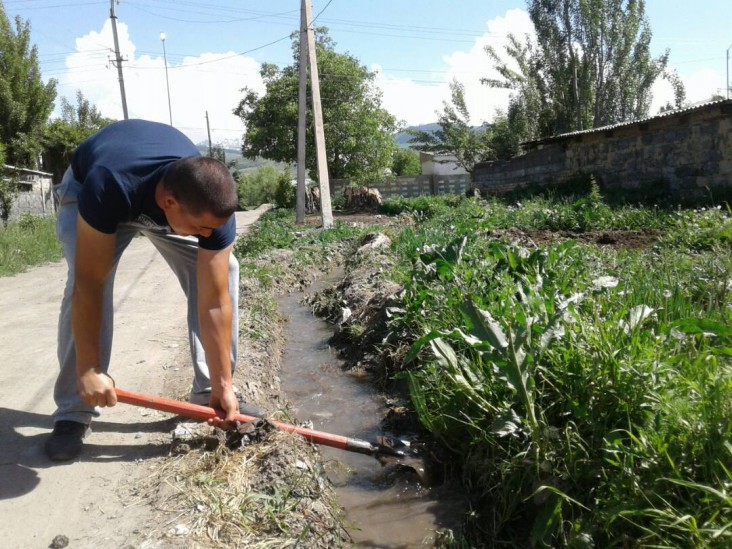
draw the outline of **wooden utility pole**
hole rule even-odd
[[[333,220],[330,197],[330,190],[322,115],[319,81],[314,33],[312,25],[311,5],[310,0],[302,0],[306,21],[308,50],[314,121],[318,175],[320,192],[321,212],[322,225],[325,230],[333,226]]]
[[[115,11],[115,0],[111,0],[110,16],[112,24],[113,35],[115,51],[115,61],[112,62],[116,67],[118,71],[118,75],[124,119],[128,120],[128,114],[122,66],[123,59],[120,54],[118,37],[116,23],[117,18]]]
[[[211,137],[209,120],[208,111],[205,111],[208,139],[209,153],[209,157],[212,157],[212,144]]]
[[[306,186],[306,121],[307,61],[308,57],[307,44],[307,19],[305,9],[305,1],[301,0],[301,16],[299,50],[299,78],[298,101],[298,135],[297,158],[297,182],[296,205],[296,224],[304,224],[305,216]]]

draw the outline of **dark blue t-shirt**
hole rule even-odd
[[[194,144],[182,133],[169,125],[141,120],[126,120],[113,123],[82,142],[74,154],[71,165],[75,177],[83,186],[78,198],[80,215],[91,227],[108,234],[113,234],[121,222],[137,222],[148,227],[169,228],[163,212],[155,203],[155,188],[170,164],[178,159],[201,154]],[[230,219],[208,237],[198,236],[200,247],[211,250],[223,249],[233,242],[235,235],[235,218],[233,214]]]

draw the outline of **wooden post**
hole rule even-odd
[[[320,193],[322,226],[325,230],[333,226],[333,219],[331,205],[326,150],[324,135],[318,72],[314,34],[312,23],[311,5],[310,0],[303,0],[306,18],[310,74],[313,107],[316,149],[318,174]]]
[[[301,17],[299,51],[299,78],[298,101],[298,127],[297,172],[296,213],[296,224],[304,224],[305,216],[306,186],[306,106],[307,76],[308,50],[307,45],[307,21],[305,1],[301,0]]]

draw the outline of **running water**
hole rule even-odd
[[[349,533],[358,547],[396,548],[433,546],[437,530],[456,527],[463,504],[459,494],[447,487],[424,487],[413,470],[391,465],[383,466],[373,457],[320,446],[328,476],[335,487],[339,503],[345,509]],[[292,294],[279,301],[279,309],[289,320],[285,329],[286,345],[280,376],[283,388],[297,421],[312,421],[314,429],[374,442],[376,436],[383,435],[378,422],[387,410],[383,400],[367,381],[344,372],[341,361],[329,347],[328,342],[334,327],[315,317],[308,308],[300,304],[304,294]]]

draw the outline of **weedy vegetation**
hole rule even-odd
[[[472,546],[658,547],[729,546],[732,542],[732,213],[727,207],[692,209],[607,204],[595,187],[586,196],[526,198],[521,202],[451,196],[386,200],[382,212],[400,216],[401,222],[378,228],[391,236],[395,267],[373,275],[392,279],[403,288],[389,311],[383,348],[391,348],[390,376],[406,380],[413,407],[432,436],[454,456],[474,503],[464,541]],[[271,214],[237,251],[246,256],[274,247],[293,248],[293,264],[323,261],[338,240],[351,246],[365,229],[342,226],[327,232],[296,228],[288,214]],[[643,248],[601,246],[576,237],[595,231],[633,231],[651,235],[653,244]],[[562,232],[562,237],[548,242],[533,238],[537,231]]]
[[[5,226],[0,225],[0,276],[10,276],[24,271],[32,266],[61,259],[62,255],[61,248],[55,234],[55,218],[26,214],[16,222],[12,222]]]
[[[729,209],[666,211],[633,207],[610,208],[594,193],[583,199],[551,203],[543,199],[520,204],[468,200],[401,233],[393,245],[401,260],[402,303],[390,322],[397,339],[414,341],[399,374],[408,380],[412,401],[424,425],[462,460],[465,482],[472,488],[479,510],[473,529],[476,543],[582,547],[635,545],[644,547],[725,546],[730,543],[732,436],[732,265]],[[491,230],[510,227],[531,230],[663,230],[655,246],[642,250],[600,247],[567,240],[540,246],[490,237]]]

